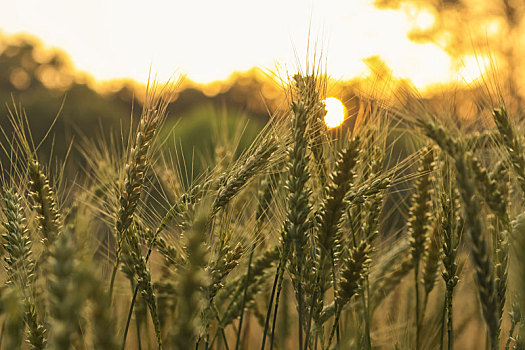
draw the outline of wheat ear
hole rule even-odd
[[[6,263],[6,268],[9,278],[8,283],[15,285],[19,288],[22,293],[22,297],[25,308],[24,317],[24,321],[28,328],[28,341],[32,350],[40,350],[45,348],[46,344],[46,328],[39,322],[33,296],[35,264],[32,254],[30,237],[22,204],[22,198],[16,193],[14,189],[10,188],[4,192],[4,206],[2,210],[6,220],[2,223],[6,231],[2,236],[5,242],[3,246],[8,255],[4,259]]]
[[[469,160],[473,158],[470,153],[465,151],[464,147],[447,132],[441,127],[429,121],[419,121],[427,135],[432,139],[447,153],[453,158],[456,170],[456,181],[460,189],[461,197],[464,203],[466,223],[465,227],[468,231],[471,241],[471,251],[476,273],[475,275],[478,286],[478,293],[482,308],[483,314],[487,327],[491,349],[497,349],[499,336],[499,318],[497,314],[498,306],[493,271],[493,267],[489,253],[488,246],[483,234],[480,205],[476,197],[475,176],[469,165]]]
[[[503,107],[494,109],[492,115],[502,140],[501,140],[510,157],[511,164],[514,170],[517,175],[520,186],[525,197],[525,155],[523,150],[523,146],[517,132],[511,122],[506,109]]]

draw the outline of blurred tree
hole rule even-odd
[[[499,82],[507,84],[507,91],[514,103],[518,103],[525,98],[525,66],[521,63],[525,48],[524,24],[525,4],[524,0],[376,0],[375,4],[380,8],[402,9],[408,12],[430,12],[436,18],[432,25],[422,28],[416,26],[409,36],[413,41],[430,41],[443,47],[452,57],[459,58],[459,61],[467,55],[478,54],[483,54],[486,48],[490,56],[495,59],[498,67],[505,76],[498,75]],[[484,68],[485,62],[479,62],[480,68]]]
[[[118,130],[122,119],[124,126],[130,119],[131,103],[115,98],[115,94],[102,95],[83,82],[85,78],[74,70],[67,56],[59,50],[46,48],[35,38],[25,35],[19,36],[0,37],[0,108],[0,126],[8,136],[11,129],[7,115],[13,103],[22,106],[27,116],[32,136],[37,144],[43,138],[59,111],[60,115],[53,129],[53,135],[38,149],[43,159],[49,158],[53,147],[54,156],[60,158],[65,155],[73,137],[80,134],[89,137],[93,137],[102,132],[107,134],[110,129]],[[97,126],[99,121],[104,125],[105,131]],[[0,153],[0,161],[4,155]]]
[[[60,114],[49,138],[42,144],[38,151],[42,159],[48,159],[52,151],[54,157],[60,159],[66,154],[70,144],[74,138],[85,137],[92,139],[112,133],[119,135],[122,130],[127,130],[130,121],[137,121],[144,93],[144,86],[129,80],[123,80],[98,84],[96,89],[86,82],[92,80],[87,74],[76,71],[65,53],[55,49],[48,49],[35,38],[26,35],[4,36],[0,35],[0,128],[5,131],[5,135],[9,137],[11,130],[7,116],[8,110],[13,103],[22,106],[26,113],[33,138],[37,144],[45,135],[60,110]],[[254,122],[250,123],[239,145],[239,150],[250,144],[243,141],[253,139],[253,130],[257,130],[268,118],[268,111],[273,109],[266,105],[267,96],[262,97],[266,85],[273,84],[265,79],[254,70],[248,72],[234,74],[227,83],[219,83],[219,88],[215,94],[203,94],[204,88],[192,88],[191,82],[186,82],[187,87],[180,92],[177,99],[169,106],[169,119],[166,124],[166,129],[170,130],[173,125],[177,125],[176,137],[184,143],[185,156],[191,158],[191,152],[195,151],[199,154],[209,154],[215,145],[212,141],[213,136],[212,125],[218,110],[226,111],[229,129],[238,124],[244,111]],[[80,158],[73,147],[69,160],[76,164]],[[0,151],[0,162],[6,164],[4,151]],[[274,94],[274,99],[283,97]],[[175,120],[181,118],[180,124]],[[130,119],[133,110],[135,115]]]

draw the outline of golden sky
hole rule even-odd
[[[480,72],[474,57],[461,58],[460,66],[465,64],[458,75],[453,68],[458,64],[444,50],[434,43],[421,44],[410,41],[406,35],[414,28],[424,29],[434,23],[433,13],[407,5],[395,10],[376,9],[369,0],[321,0],[317,1],[293,0],[270,0],[260,1],[238,0],[196,0],[190,1],[166,0],[0,0],[0,30],[7,34],[26,33],[37,36],[48,46],[59,47],[67,52],[77,69],[87,72],[99,80],[130,78],[143,82],[147,80],[150,65],[161,81],[182,72],[195,82],[204,83],[225,79],[234,71],[246,70],[254,66],[273,70],[277,64],[295,71],[297,64],[295,53],[301,59],[305,57],[310,28],[310,43],[318,42],[318,48],[327,58],[327,72],[336,79],[348,79],[369,74],[364,58],[378,56],[387,63],[396,77],[409,78],[419,89],[432,84],[474,79]]]

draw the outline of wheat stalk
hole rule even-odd
[[[359,245],[351,250],[348,258],[344,260],[340,274],[340,279],[338,282],[338,287],[335,298],[335,319],[328,340],[327,347],[329,348],[332,342],[343,307],[348,303],[353,296],[357,294],[362,282],[370,261],[371,247],[367,241],[362,241]]]
[[[4,259],[6,263],[6,268],[9,278],[8,283],[15,285],[19,288],[22,294],[22,301],[25,307],[24,317],[24,321],[29,330],[28,333],[28,341],[32,350],[41,350],[45,348],[47,342],[45,337],[46,329],[38,320],[37,312],[35,307],[33,291],[35,276],[35,263],[32,257],[31,243],[27,226],[27,222],[23,212],[22,199],[11,187],[4,192],[4,206],[2,210],[6,220],[2,223],[7,232],[1,236],[5,242],[3,246],[8,255]]]
[[[316,214],[316,238],[318,249],[316,265],[314,277],[315,282],[311,291],[312,298],[306,331],[306,344],[309,340],[309,334],[312,318],[317,321],[323,306],[323,302],[326,282],[332,269],[330,261],[337,266],[341,252],[342,237],[341,224],[344,213],[348,206],[348,202],[344,199],[351,187],[354,174],[353,169],[358,162],[360,140],[356,137],[340,152],[333,172],[329,177],[326,191],[320,208]],[[334,290],[336,289],[335,280],[334,278],[333,283]]]
[[[30,196],[33,201],[33,205],[35,210],[38,214],[39,227],[43,237],[46,246],[51,245],[57,237],[61,227],[60,216],[58,211],[54,192],[45,174],[42,170],[40,164],[34,159],[29,160],[28,168]]]
[[[476,190],[473,184],[475,176],[469,165],[469,160],[473,158],[470,152],[466,152],[463,146],[441,127],[437,126],[433,123],[428,121],[420,121],[420,125],[423,125],[426,134],[432,139],[446,152],[453,158],[456,170],[456,179],[461,195],[464,204],[466,221],[465,228],[468,230],[472,245],[471,246],[472,258],[474,263],[476,280],[478,285],[478,293],[482,308],[484,318],[487,326],[490,348],[497,349],[499,336],[499,318],[497,314],[498,305],[493,272],[493,268],[486,241],[483,235],[482,222],[480,217],[481,213],[481,209],[478,201],[475,195]]]
[[[194,347],[197,338],[201,332],[201,328],[198,321],[198,316],[203,308],[204,299],[199,291],[208,284],[208,275],[205,269],[207,262],[207,254],[205,242],[206,219],[201,218],[197,218],[193,224],[192,228],[187,237],[187,242],[185,248],[186,257],[187,264],[180,267],[178,275],[178,292],[180,299],[184,301],[178,305],[177,313],[178,317],[174,337],[174,342],[178,349],[190,349]]]
[[[432,187],[434,163],[434,153],[432,149],[428,148],[423,148],[422,153],[421,164],[418,170],[418,179],[416,185],[416,191],[412,198],[412,204],[410,210],[408,222],[408,230],[409,240],[414,267],[415,299],[416,329],[416,349],[420,348],[421,313],[419,293],[419,268],[420,260],[425,251],[427,245],[429,226],[431,222],[432,198]]]
[[[502,140],[504,146],[509,155],[512,166],[518,177],[518,181],[525,196],[525,156],[523,152],[523,147],[517,132],[511,122],[506,109],[503,107],[494,109],[492,115]]]
[[[456,261],[457,252],[460,241],[462,228],[461,222],[459,216],[459,194],[455,188],[451,174],[450,162],[445,160],[442,170],[442,188],[441,201],[442,215],[440,224],[443,232],[443,243],[442,247],[443,253],[442,258],[442,262],[444,269],[441,275],[445,283],[444,311],[446,314],[446,322],[448,345],[448,349],[453,349],[454,336],[453,333],[453,295],[455,287],[459,281],[458,268]],[[443,348],[444,325],[445,317],[443,317],[441,341],[441,348]]]
[[[213,213],[217,212],[227,204],[241,189],[252,178],[267,165],[273,153],[278,149],[278,145],[275,139],[270,137],[264,140],[258,147],[255,152],[246,159],[243,163],[238,165],[236,169],[228,177],[224,179],[220,185],[217,196],[213,205]]]

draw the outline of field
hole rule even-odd
[[[525,261],[525,217],[522,213],[525,194],[525,157],[522,126],[507,106],[501,94],[487,88],[483,114],[465,128],[447,108],[432,108],[410,91],[405,91],[402,107],[381,100],[361,97],[362,112],[341,128],[329,129],[324,125],[326,77],[314,68],[294,76],[285,84],[286,105],[273,116],[248,149],[239,148],[240,133],[220,132],[202,170],[194,174],[183,152],[166,151],[162,126],[176,85],[149,84],[139,123],[116,138],[79,140],[74,146],[83,156],[83,170],[73,180],[63,164],[38,157],[39,140],[34,140],[29,131],[30,119],[17,103],[8,110],[13,135],[5,133],[2,148],[8,161],[2,164],[2,229],[3,283],[0,300],[2,349],[365,349],[525,349],[521,310],[525,305]]]

